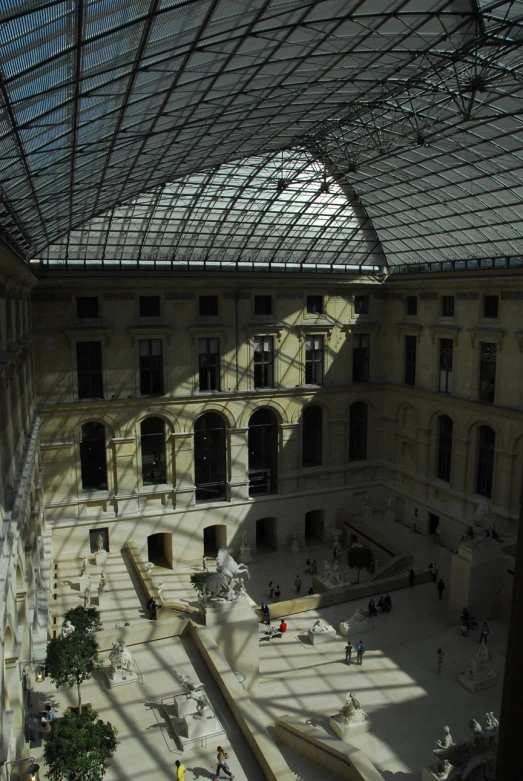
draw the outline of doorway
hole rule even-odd
[[[439,526],[439,516],[432,513],[428,513],[429,527],[429,533],[430,535],[435,534]]]
[[[148,560],[155,565],[173,570],[172,538],[172,534],[168,533],[157,533],[148,536],[147,540],[148,550]]]
[[[313,544],[314,538],[320,541],[323,539],[324,521],[325,512],[322,510],[316,510],[314,511],[310,511],[305,514],[305,538],[306,544]]]
[[[226,525],[222,524],[216,524],[204,528],[203,533],[203,540],[204,554],[206,557],[215,558],[220,547],[227,545],[227,532]]]
[[[277,519],[274,517],[266,517],[256,521],[256,550],[257,554],[265,552],[277,551]]]

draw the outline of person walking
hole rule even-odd
[[[351,657],[353,648],[352,644],[349,639],[346,646],[345,647],[345,663],[348,665],[352,664],[351,663]]]
[[[412,587],[414,586],[415,578],[415,574],[413,569],[411,567],[408,578],[409,580],[409,586]]]
[[[311,570],[311,562],[309,557],[306,561],[305,574],[310,574]]]
[[[299,595],[301,588],[302,584],[302,580],[298,573],[298,575],[295,580],[295,584],[297,593]]]
[[[206,557],[205,554],[202,558],[202,569],[203,571],[207,571],[206,561]]]
[[[487,622],[484,622],[482,627],[480,636],[479,641],[480,644],[483,643],[487,644],[488,635],[490,631]]]
[[[179,761],[181,760],[176,760],[175,764],[176,768],[176,781],[184,781],[185,777],[186,767]]]
[[[278,584],[274,592],[274,598],[276,602],[279,602],[280,600],[281,592],[280,587]]]
[[[275,591],[274,585],[272,579],[269,583],[269,599],[271,599],[271,601],[274,597],[274,589]]]
[[[357,662],[361,667],[362,663],[363,655],[365,651],[365,647],[363,641],[360,640],[356,647],[357,653]]]
[[[317,562],[314,558],[311,567],[311,575],[316,575],[317,573]]]
[[[218,781],[221,770],[223,770],[229,778],[233,779],[234,777],[229,768],[227,760],[228,760],[228,755],[226,751],[221,746],[217,746],[217,763],[211,766],[211,770],[212,769],[216,768],[216,775],[214,781]]]
[[[437,661],[436,659],[437,668],[436,672],[439,674],[440,673],[442,669],[443,659],[445,654],[444,653],[441,648],[438,648],[437,651]]]
[[[442,578],[438,581],[437,586],[440,601],[442,598],[443,592],[445,589],[445,585],[443,580]]]

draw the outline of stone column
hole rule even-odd
[[[229,501],[242,500],[247,499],[249,495],[248,462],[248,427],[242,427],[244,428],[228,429],[228,461],[229,467],[228,490],[228,497]]]
[[[193,432],[186,432],[174,433],[172,436],[174,451],[175,474],[176,504],[177,508],[191,506],[195,504],[194,463],[194,439]]]
[[[136,491],[137,483],[137,442],[135,437],[114,437],[111,442],[113,451],[114,484],[115,502],[115,514],[119,514],[136,511],[137,507]]]

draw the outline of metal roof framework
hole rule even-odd
[[[514,256],[523,249],[523,5],[521,1],[429,0],[37,0],[5,0],[0,9],[0,225],[3,237],[27,259],[38,257],[49,263],[120,264],[165,261],[201,266],[202,262],[268,264],[296,268],[372,267],[447,260],[464,256]]]

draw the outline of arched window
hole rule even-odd
[[[451,418],[445,415],[441,415],[438,419],[438,442],[437,465],[437,478],[445,481],[450,482],[451,478],[452,452],[453,422]]]
[[[141,442],[142,472],[142,485],[166,484],[166,462],[165,439],[165,426],[164,422],[161,418],[153,417],[149,417],[142,421],[140,426]]]
[[[194,431],[195,477],[196,493],[196,501],[218,501],[226,498],[226,461],[225,438],[225,425],[221,416],[216,413],[206,413],[196,420]]]
[[[356,402],[350,406],[349,423],[349,461],[355,461],[366,460],[367,456],[367,428],[368,408],[366,402]]]
[[[478,433],[477,467],[476,476],[476,492],[484,497],[491,498],[492,494],[494,466],[495,432],[491,427],[484,425],[479,428]]]
[[[107,469],[105,435],[105,428],[103,424],[93,421],[83,424],[81,429],[80,452],[82,491],[99,490],[103,490],[107,489]]]
[[[249,496],[277,493],[278,436],[278,425],[276,417],[272,411],[266,408],[255,411],[249,421],[248,445],[249,451],[248,471],[249,475]]]
[[[316,405],[305,408],[302,415],[302,466],[305,468],[319,466],[322,464],[322,408]]]

